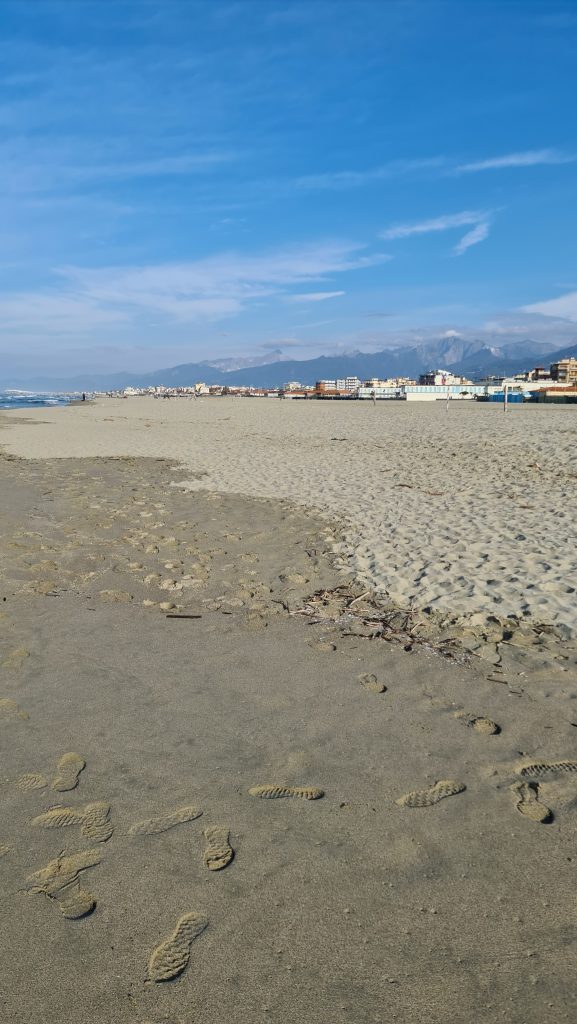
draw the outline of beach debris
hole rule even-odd
[[[215,826],[205,829],[203,834],[209,844],[204,854],[204,863],[209,870],[216,871],[223,869],[231,862],[234,857],[234,851],[229,842],[229,833],[227,829]]]
[[[260,785],[249,789],[249,795],[263,799],[298,798],[309,800],[315,800],[323,797],[325,792],[321,789],[316,787],[296,787],[273,785]]]
[[[164,616],[168,619],[202,619],[202,614],[169,613]]]
[[[515,797],[516,807],[519,812],[531,820],[540,823],[546,823],[551,821],[553,817],[551,810],[539,801],[538,797],[539,791],[539,787],[537,783],[533,782],[519,782],[514,784],[510,787]]]
[[[148,819],[135,823],[129,827],[128,834],[131,836],[150,835],[162,833],[180,824],[189,822],[196,819],[202,815],[202,810],[188,806],[183,807],[159,817]]]
[[[73,789],[78,785],[79,775],[86,766],[86,762],[82,756],[75,752],[68,752],[61,757],[57,765],[57,773],[52,782],[52,789],[61,792],[69,791]]]
[[[209,922],[205,916],[195,913],[187,913],[180,917],[171,935],[154,949],[150,957],[148,965],[148,978],[154,982],[163,982],[168,981],[177,976],[184,970],[189,961],[192,942],[207,928]]]
[[[432,806],[446,798],[463,792],[466,788],[465,784],[459,782],[454,780],[439,780],[430,788],[423,790],[410,792],[398,798],[395,802],[399,807],[423,807]]]
[[[412,607],[403,609],[359,584],[347,582],[332,589],[322,589],[312,594],[301,607],[288,609],[290,615],[307,617],[310,625],[338,626],[344,636],[363,636],[371,640],[380,639],[393,643],[401,644],[406,650],[417,644],[448,659],[464,662],[468,660],[469,654],[460,648],[457,635],[440,636],[440,631],[428,616]]]

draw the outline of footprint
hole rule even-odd
[[[577,772],[577,759],[557,762],[539,762],[517,767],[517,773],[525,777],[534,778],[539,777],[548,773],[573,773]]]
[[[84,808],[72,808],[59,805],[51,808],[46,812],[32,819],[32,825],[50,829],[77,825],[81,826],[81,835],[99,842],[105,842],[110,838],[113,832],[113,827],[109,821],[110,805],[103,801],[88,803]]]
[[[546,823],[552,820],[553,816],[551,810],[539,801],[538,796],[538,784],[533,782],[527,783],[522,782],[513,784],[510,788],[515,795],[517,809],[520,813],[534,821],[541,823]]]
[[[219,827],[211,827],[204,830],[203,834],[208,842],[208,846],[204,854],[204,863],[209,870],[215,871],[220,870],[227,866],[232,860],[234,856],[234,851],[229,842],[229,833],[227,829]]]
[[[28,791],[42,789],[48,785],[47,779],[39,773],[27,773],[20,776],[16,779],[15,784],[21,791]]]
[[[70,752],[63,755],[60,759],[57,766],[57,773],[52,782],[52,789],[61,792],[69,791],[75,788],[78,784],[79,775],[86,765],[85,761],[78,753]]]
[[[377,677],[373,674],[362,674],[357,677],[357,681],[368,691],[376,694],[386,692],[387,688],[384,684],[378,681]]]
[[[109,820],[110,809],[110,805],[103,801],[97,801],[89,804],[85,807],[80,831],[82,836],[89,838],[97,842],[105,842],[110,839],[113,833],[113,827]]]
[[[156,982],[168,981],[180,974],[185,968],[189,961],[192,942],[205,930],[208,924],[208,919],[202,915],[194,913],[189,913],[180,917],[170,937],[155,948],[150,957],[148,965],[148,976],[151,981]]]
[[[447,797],[458,794],[466,789],[465,785],[457,781],[451,780],[439,780],[431,787],[425,790],[410,792],[398,798],[395,802],[398,806],[405,807],[421,807],[432,806]]]
[[[2,666],[8,670],[17,670],[21,668],[26,660],[29,656],[29,652],[24,648],[17,648],[8,653],[8,657],[2,662]]]
[[[58,907],[65,918],[70,919],[78,919],[86,916],[94,910],[96,906],[96,900],[90,893],[80,887],[76,887],[66,891],[62,891],[56,894],[51,897]]]
[[[0,719],[3,718],[10,719],[19,718],[25,720],[29,719],[29,715],[26,711],[22,710],[16,702],[8,698],[0,699]]]
[[[103,590],[99,592],[99,594],[101,600],[111,603],[129,603],[134,599],[134,595],[126,591],[108,590]]]
[[[70,884],[77,881],[80,872],[99,864],[102,859],[102,850],[95,848],[66,856],[62,854],[42,868],[35,872],[26,879],[28,891],[35,893],[43,893],[47,895],[53,895]]]
[[[83,823],[83,813],[82,809],[76,809],[60,806],[55,806],[44,813],[34,818],[31,823],[32,825],[50,829],[64,827]]]
[[[179,824],[188,822],[194,820],[202,815],[202,811],[193,807],[183,807],[161,817],[148,819],[131,825],[128,831],[129,836],[148,835],[162,833]]]
[[[497,724],[488,718],[482,717],[477,717],[466,711],[457,711],[452,714],[454,718],[462,721],[468,726],[474,729],[476,732],[487,735],[492,735],[499,734],[501,730]]]
[[[308,800],[315,800],[323,797],[325,792],[321,789],[316,787],[302,787],[272,786],[256,786],[249,789],[249,795],[265,799],[294,798],[292,797],[302,798]]]
[[[289,573],[282,573],[279,577],[282,582],[290,582],[301,586],[309,583],[309,579],[301,573],[297,572],[293,572]],[[239,556],[246,560],[246,556]]]

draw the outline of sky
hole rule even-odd
[[[577,342],[577,6],[574,0],[304,0],[96,0],[0,0],[0,374],[144,371],[204,359],[284,356],[296,358],[407,345],[449,333],[501,343],[529,338],[560,346]]]

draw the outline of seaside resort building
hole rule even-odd
[[[577,358],[570,357],[551,364],[550,371],[550,375],[551,379],[559,383],[577,386]]]

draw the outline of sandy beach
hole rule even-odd
[[[512,408],[506,418],[499,407],[466,403],[416,405],[404,403],[334,403],[228,399],[194,401],[141,399],[100,400],[89,408],[37,411],[26,425],[19,426],[17,413],[7,415],[3,441],[6,451],[27,457],[64,457],[121,455],[170,458],[184,468],[178,478],[194,489],[269,498],[284,497],[342,520],[345,533],[342,558],[367,584],[384,590],[401,605],[412,603],[466,615],[481,611],[504,618],[510,614],[559,625],[568,634],[577,631],[575,520],[577,503],[577,473],[574,460],[577,414],[573,408],[538,407]]]
[[[235,1022],[410,1024],[554,1024],[575,1019],[575,854],[577,793],[575,543],[576,472],[571,460],[577,426],[573,409],[452,408],[230,400],[103,400],[81,406],[1,417],[0,674],[1,791],[0,868],[3,955],[12,968],[0,995],[7,1021],[54,1024],[179,1024]]]

